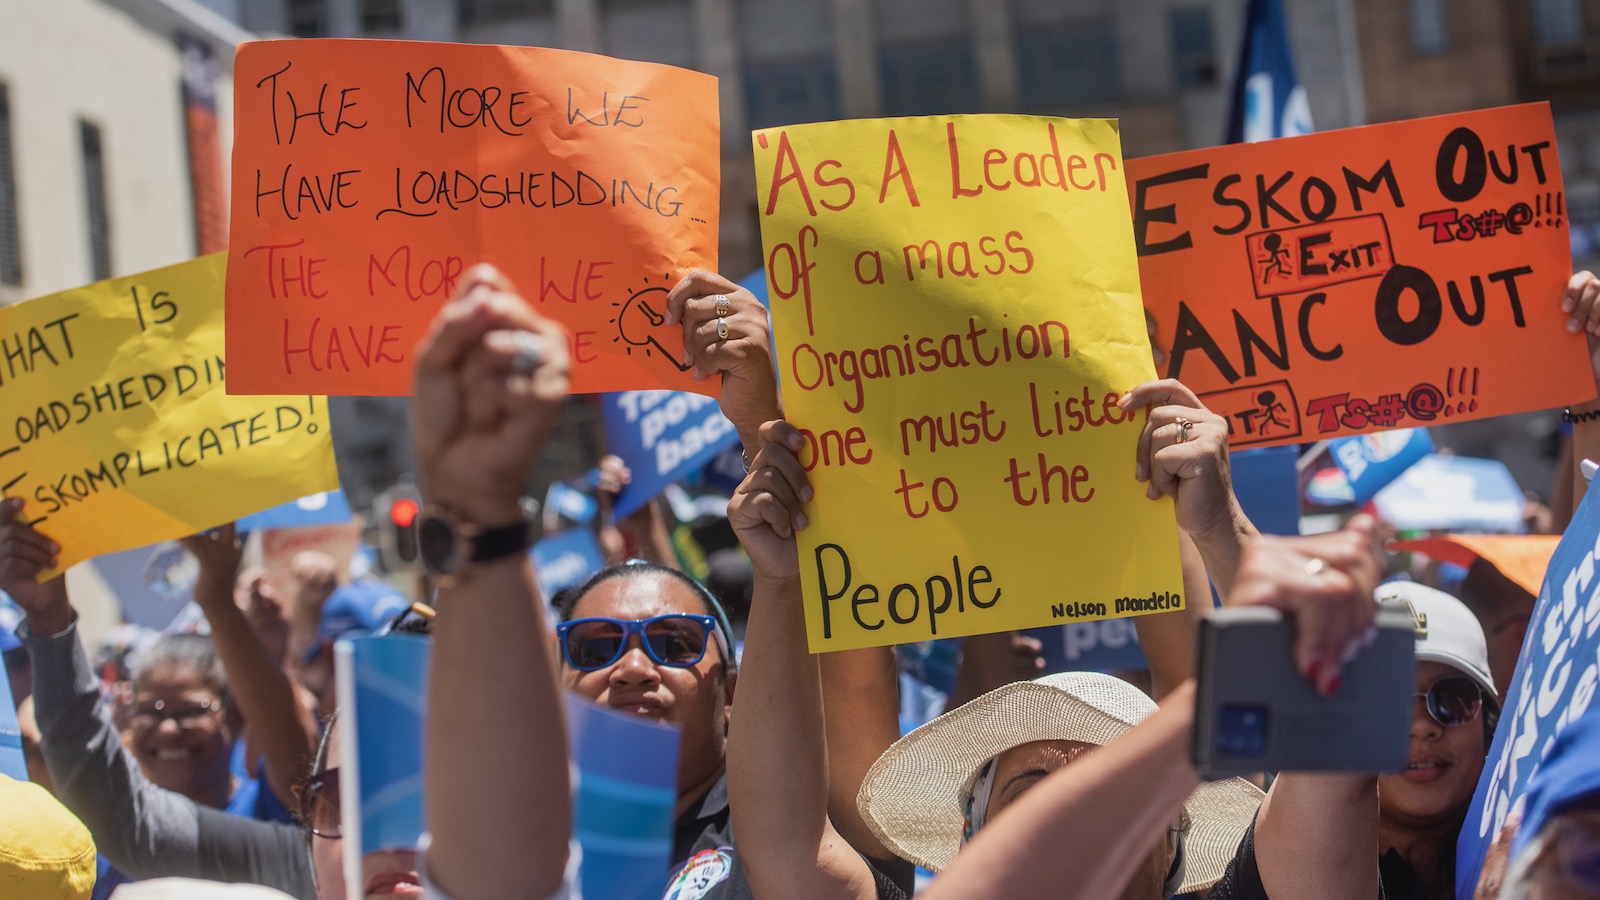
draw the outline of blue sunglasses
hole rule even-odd
[[[632,634],[639,634],[646,654],[658,665],[686,668],[696,665],[704,656],[710,636],[715,634],[726,660],[728,653],[713,616],[684,613],[673,613],[644,619],[628,620],[605,617],[594,617],[571,620],[558,625],[556,631],[567,665],[578,671],[593,671],[614,665],[625,654]]]

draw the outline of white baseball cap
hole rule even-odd
[[[1435,661],[1451,666],[1476,681],[1491,698],[1499,696],[1489,669],[1486,639],[1477,617],[1457,598],[1439,590],[1412,582],[1397,581],[1381,585],[1375,593],[1379,603],[1406,604],[1410,609],[1416,629],[1415,655],[1419,661]]]

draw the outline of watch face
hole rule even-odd
[[[420,523],[417,534],[420,557],[426,567],[440,574],[451,574],[457,567],[458,561],[457,557],[458,537],[455,530],[449,522],[437,516],[427,516]]]

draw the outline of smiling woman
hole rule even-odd
[[[133,675],[134,698],[129,720],[130,746],[147,777],[158,786],[179,793],[202,805],[220,808],[228,806],[236,785],[230,770],[230,753],[241,722],[231,702],[224,670],[209,639],[196,633],[165,636],[137,660]]]

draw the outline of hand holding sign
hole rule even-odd
[[[1189,388],[1172,378],[1144,383],[1128,392],[1117,405],[1126,412],[1149,410],[1138,443],[1135,479],[1150,482],[1146,493],[1152,500],[1164,495],[1173,497],[1178,526],[1196,538],[1235,533],[1242,514],[1232,488],[1227,446],[1228,427],[1221,417],[1207,409]]]
[[[697,270],[690,272],[668,295],[667,322],[683,324],[684,362],[693,366],[695,380],[703,380],[718,372],[722,375],[721,411],[736,427],[748,453],[753,454],[758,444],[757,430],[763,423],[781,417],[767,311],[750,291],[712,272]]]
[[[795,534],[809,525],[801,505],[812,501],[813,493],[806,473],[795,455],[805,446],[801,433],[787,422],[776,420],[763,424],[759,431],[760,449],[751,464],[751,469],[731,500],[728,509],[729,522],[753,565],[757,578],[796,578],[799,573]]]
[[[39,574],[55,568],[60,548],[55,542],[36,531],[24,516],[24,501],[19,498],[8,498],[0,502],[0,590],[4,590],[26,614],[30,630],[39,635],[56,634],[66,629],[72,622],[72,612],[67,596],[64,577],[59,575],[44,582],[37,581]]]
[[[413,432],[424,495],[480,526],[504,524],[521,518],[519,502],[525,479],[560,417],[568,387],[568,360],[564,328],[534,312],[495,268],[481,264],[468,274],[456,299],[442,309],[419,349],[415,386]],[[537,337],[542,360],[535,359],[528,336]]]

